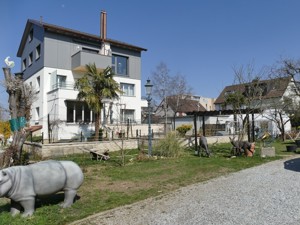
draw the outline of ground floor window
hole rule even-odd
[[[77,122],[77,123],[86,122],[84,123],[94,122],[94,115],[86,103],[82,102],[70,101],[66,101],[67,113],[67,121],[68,123],[72,123]]]
[[[131,122],[135,121],[135,110],[129,109],[121,109],[121,122],[127,122],[128,120],[128,118]]]

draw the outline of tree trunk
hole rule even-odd
[[[12,76],[10,68],[3,68],[7,90],[6,90],[9,95],[9,106],[11,118],[10,123],[13,134],[13,140],[10,146],[6,149],[5,153],[1,157],[0,166],[3,168],[13,165],[20,165],[22,162],[21,156],[22,154],[22,146],[26,139],[27,133],[25,129],[24,129],[26,121],[25,116],[25,109],[26,105],[25,98],[25,93],[23,81],[20,77]]]
[[[285,127],[283,126],[285,126],[282,113],[279,113],[280,121],[280,125],[281,129],[280,129],[283,143],[285,140]]]
[[[95,136],[94,140],[97,141],[99,141],[99,137],[100,123],[100,117],[101,113],[97,112],[95,114]]]

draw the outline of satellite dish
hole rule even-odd
[[[14,61],[9,61],[10,56],[7,56],[4,61],[7,66],[7,67],[12,68],[13,68],[15,64]]]

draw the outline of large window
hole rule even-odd
[[[124,75],[124,76],[128,75],[128,58],[123,56],[116,55],[112,55],[112,68],[113,72],[117,75]]]
[[[121,122],[127,122],[128,120],[128,119],[132,122],[134,122],[135,114],[135,110],[127,109],[121,109]]]
[[[67,109],[67,121],[68,123],[72,123],[76,122],[79,123],[83,122],[88,123],[92,121],[91,115],[91,111],[87,105],[86,103],[82,102],[71,101],[67,101],[66,103]],[[93,118],[95,117],[93,116],[92,116]]]
[[[122,83],[120,83],[120,88],[123,92],[122,95],[127,96],[135,96],[134,89],[134,84]]]

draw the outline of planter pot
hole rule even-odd
[[[296,143],[297,147],[300,147],[300,140],[295,140],[295,145]]]
[[[287,145],[286,148],[288,152],[295,152],[297,150],[297,146],[295,145]]]

